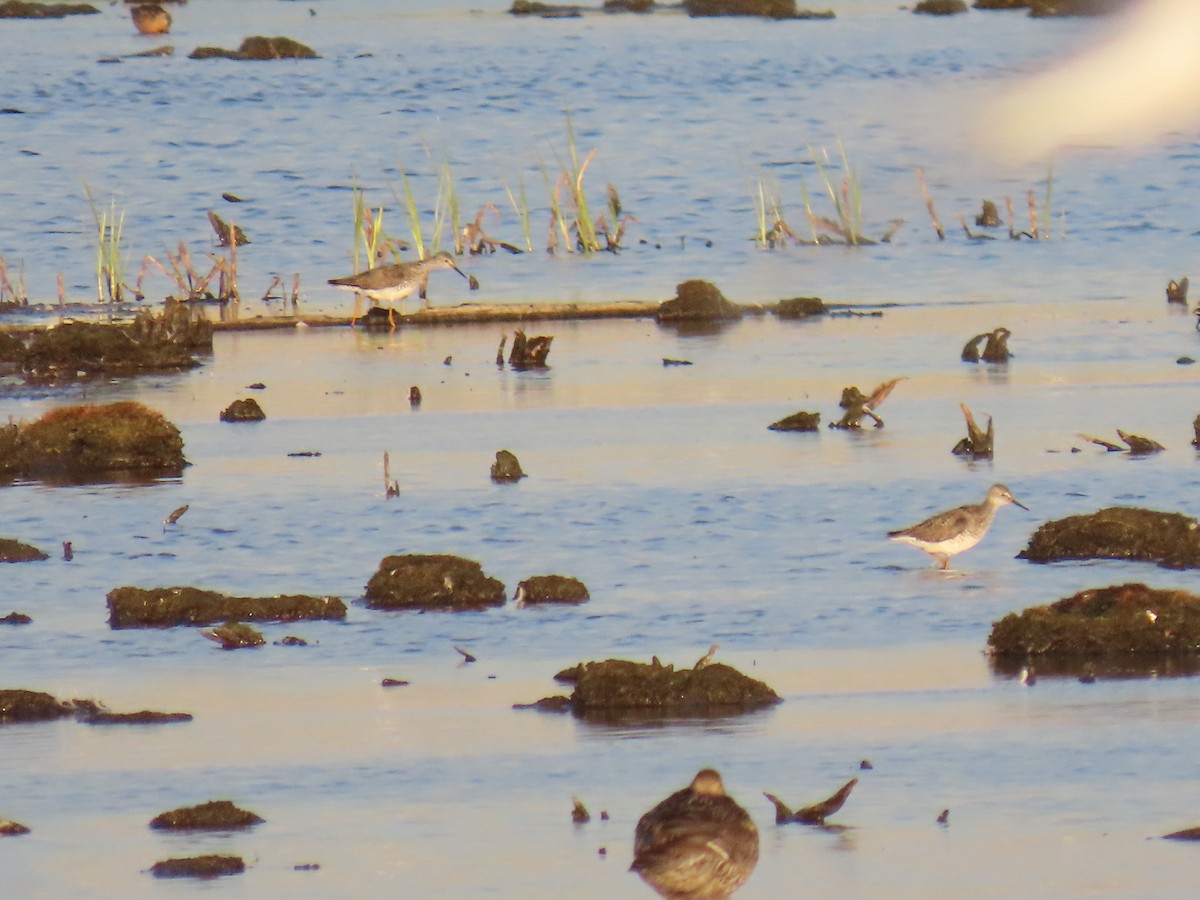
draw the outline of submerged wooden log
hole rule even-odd
[[[764,792],[765,797],[773,803],[776,811],[775,824],[785,824],[791,822],[815,825],[824,825],[826,818],[841,809],[858,782],[858,778],[853,778],[843,785],[840,789],[827,799],[794,811],[775,795]]]
[[[873,420],[876,428],[884,428],[884,422],[875,411],[887,398],[898,383],[906,377],[902,376],[883,383],[876,387],[870,396],[866,396],[856,387],[844,387],[839,406],[846,411],[839,421],[830,423],[829,427],[837,429],[857,429],[861,427],[861,420],[865,415]]]
[[[1189,281],[1188,277],[1183,277],[1177,282],[1171,279],[1166,288],[1166,296],[1168,303],[1187,304],[1187,297]]]
[[[967,428],[967,436],[958,442],[952,450],[953,455],[965,456],[975,459],[991,459],[993,455],[994,433],[994,424],[991,416],[988,417],[988,424],[986,432],[979,428],[970,410],[963,402],[959,404],[964,414]]]
[[[514,331],[512,348],[507,362],[516,370],[539,369],[547,367],[546,359],[551,348],[553,336],[541,336],[527,337],[523,330]],[[503,343],[500,350],[502,354]]]

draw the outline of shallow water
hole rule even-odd
[[[189,725],[101,728],[68,723],[3,728],[0,814],[33,827],[32,835],[0,842],[0,867],[12,896],[138,896],[206,889],[144,875],[154,860],[209,851],[242,854],[252,868],[209,889],[255,896],[648,896],[627,868],[637,816],[711,764],[763,829],[762,863],[741,897],[777,897],[796,888],[831,896],[1191,896],[1191,848],[1145,838],[1195,824],[1197,683],[1188,677],[1082,683],[1044,677],[1031,689],[990,672],[982,651],[991,622],[1010,611],[1125,579],[1194,589],[1197,576],[1119,562],[1035,567],[1012,558],[1040,522],[1121,502],[1193,513],[1195,368],[1175,361],[1198,350],[1190,316],[1165,308],[1162,284],[1183,273],[1194,240],[1182,205],[1194,177],[1195,136],[1134,154],[1098,149],[1055,165],[1055,208],[1067,209],[1068,240],[975,245],[930,234],[912,170],[923,164],[946,217],[1000,191],[1044,190],[1045,168],[1011,171],[970,151],[955,117],[1016,73],[1089,38],[1094,24],[969,15],[950,22],[922,20],[877,2],[842,3],[835,23],[691,22],[680,16],[517,22],[498,12],[421,12],[376,4],[194,3],[176,13],[175,45],[237,44],[245,33],[284,33],[315,45],[325,60],[276,66],[153,59],[97,66],[96,57],[146,47],[115,9],[91,22],[0,23],[21,48],[0,63],[22,73],[4,103],[27,111],[0,118],[1,155],[4,255],[25,261],[34,298],[49,299],[58,269],[85,295],[90,251],[80,177],[121,197],[136,254],[179,240],[206,242],[204,215],[224,189],[247,196],[244,285],[302,270],[304,310],[342,311],[349,302],[318,285],[348,270],[353,175],[390,205],[402,159],[422,189],[434,178],[420,141],[448,147],[474,200],[503,203],[502,179],[523,170],[532,197],[570,106],[584,146],[598,145],[594,183],[617,182],[652,246],[595,259],[498,256],[469,260],[486,300],[655,299],[686,277],[710,277],[737,301],[806,294],[886,308],[884,316],[794,323],[755,317],[704,336],[686,336],[646,321],[556,323],[549,372],[513,373],[493,365],[500,326],[461,326],[366,336],[338,328],[217,335],[212,358],[188,374],[86,385],[52,396],[2,387],[0,415],[31,418],[55,403],[141,399],[181,426],[191,466],[181,478],[148,485],[12,486],[0,491],[3,531],[51,552],[70,539],[76,558],[5,567],[0,604],[33,615],[33,625],[0,629],[0,684],[196,715]],[[109,631],[103,597],[113,586],[191,584],[249,595],[302,591],[356,599],[381,558],[392,552],[460,552],[508,584],[550,570],[582,577],[594,598],[581,608],[414,615],[351,608],[346,622],[265,627],[269,641],[297,633],[311,644],[225,654],[191,630]],[[769,713],[726,721],[609,728],[509,708],[555,692],[552,673],[579,660],[616,656],[690,663],[716,640],[720,659],[770,683],[786,700]],[[769,161],[793,162],[841,138],[863,173],[871,215],[910,219],[896,245],[867,249],[753,250],[746,173]],[[1002,509],[988,538],[945,575],[883,533],[982,495],[992,481],[1005,481],[1032,510]],[[782,435],[765,425],[800,408],[836,418],[839,391],[901,376],[877,432]],[[244,835],[161,836],[144,825],[165,808],[227,797],[268,820]],[[773,826],[764,789],[801,806],[860,776],[836,833]],[[969,465],[948,454],[964,430],[960,402],[997,421],[996,462]],[[963,342],[1000,324],[1012,329],[1013,363],[1001,369],[958,362]],[[1169,451],[1136,461],[1081,442],[1079,432],[1112,439],[1116,427],[1157,438]],[[514,487],[491,485],[487,467],[501,446],[516,452],[530,477]],[[257,426],[218,423],[219,409],[253,392],[269,416]],[[448,276],[433,280],[437,304],[473,299]],[[383,498],[381,455],[387,450],[402,496]],[[570,796],[585,800],[595,821],[572,827]],[[171,529],[161,519],[185,502],[191,510]],[[480,657],[464,666],[454,644]]]

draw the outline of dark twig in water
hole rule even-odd
[[[917,173],[922,195],[924,199],[934,228],[940,240],[945,240],[945,233],[941,223],[937,215],[933,199],[926,182],[923,168],[918,167]]]
[[[455,645],[454,648],[463,658],[465,663],[472,663],[477,661],[476,657],[466,650]]]

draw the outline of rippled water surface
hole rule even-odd
[[[501,326],[470,325],[366,335],[339,328],[217,334],[212,357],[190,373],[35,392],[0,384],[0,415],[29,419],[62,402],[140,399],[180,425],[190,466],[181,478],[147,485],[10,486],[0,490],[0,531],[50,551],[50,560],[4,567],[0,611],[28,612],[34,624],[0,629],[0,685],[103,700],[116,710],[188,710],[189,725],[105,728],[68,722],[0,730],[0,812],[34,831],[0,843],[0,869],[13,896],[144,896],[195,891],[144,874],[155,860],[215,851],[244,855],[251,869],[209,887],[241,896],[649,897],[627,868],[637,816],[711,764],[762,829],[762,862],[741,896],[963,897],[1191,896],[1195,869],[1189,846],[1145,839],[1195,824],[1197,685],[1188,677],[1081,683],[1043,676],[1032,689],[990,671],[981,650],[995,618],[1093,586],[1131,581],[1195,589],[1195,575],[1121,563],[1034,567],[1014,558],[1038,523],[1119,503],[1196,513],[1195,368],[1175,362],[1200,350],[1190,316],[1163,303],[1165,280],[1185,274],[1194,248],[1195,134],[1136,151],[1090,148],[1054,161],[1052,241],[975,243],[932,235],[914,172],[922,166],[949,227],[986,197],[1045,200],[1047,165],[995,161],[969,135],[986,98],[1014,78],[1095,39],[1097,24],[974,13],[947,21],[910,16],[888,3],[844,0],[833,22],[692,21],[676,14],[517,21],[502,12],[358,2],[193,2],[175,12],[175,58],[96,62],[147,47],[118,8],[87,19],[0,23],[7,115],[0,116],[0,255],[23,263],[33,300],[51,304],[60,270],[74,299],[89,297],[92,222],[82,184],[124,209],[130,257],[209,242],[206,210],[235,215],[254,241],[242,253],[243,317],[278,311],[252,298],[276,274],[301,273],[301,311],[344,313],[349,300],[322,285],[351,267],[351,185],[360,183],[403,235],[401,171],[432,205],[440,160],[450,158],[466,206],[496,203],[505,240],[522,240],[503,187],[523,179],[544,241],[544,176],[565,152],[564,111],[570,109],[597,199],[611,181],[637,219],[622,255],[471,257],[478,295],[450,274],[433,278],[434,303],[666,298],[684,277],[707,277],[740,302],[810,294],[884,314],[792,323],[756,316],[708,334],[686,335],[644,320],[536,324],[555,338],[548,372],[512,373],[493,364]],[[756,717],[645,727],[600,726],[510,708],[555,692],[552,673],[579,660],[619,657],[690,664],[716,641],[718,658],[770,683],[786,702]],[[196,585],[240,594],[333,593],[351,604],[346,622],[266,626],[268,642],[297,633],[310,645],[224,653],[192,630],[109,631],[104,596],[121,585]],[[584,579],[593,597],[584,607],[421,615],[373,612],[356,603],[381,557],[394,552],[462,553],[509,586],[532,574],[560,572]],[[908,219],[892,245],[756,250],[751,187],[768,172],[801,222],[800,177],[817,200],[822,184],[808,151],[841,143],[861,173],[868,234]],[[988,538],[944,575],[884,533],[982,495],[1003,480],[1032,510],[1002,509]],[[765,425],[800,408],[836,419],[840,390],[902,376],[875,431],[774,434]],[[243,835],[163,836],[145,827],[159,811],[228,798],[268,819]],[[286,34],[315,46],[322,60],[258,64],[184,59],[194,45],[235,46],[250,33]],[[861,782],[831,832],[773,825],[765,789],[800,807],[857,775]],[[963,432],[960,401],[997,422],[996,461],[968,465],[948,453]],[[1013,363],[1002,369],[960,363],[963,342],[1000,324],[1012,329]],[[1079,432],[1112,438],[1117,427],[1159,439],[1168,452],[1138,461],[1083,443]],[[265,423],[219,424],[217,413],[258,381]],[[530,477],[515,486],[493,486],[487,468],[500,447],[515,451]],[[381,457],[387,451],[402,494],[384,499]],[[572,794],[593,810],[588,826],[570,824]],[[165,530],[162,517],[185,502],[189,513]],[[54,321],[52,308],[13,320]]]

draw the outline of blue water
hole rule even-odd
[[[704,276],[741,302],[814,294],[886,313],[790,324],[763,316],[694,338],[641,320],[530,325],[556,337],[547,373],[496,369],[497,324],[358,335],[345,328],[218,334],[212,357],[191,373],[36,391],[0,384],[0,416],[30,419],[58,403],[139,399],[180,425],[190,466],[181,478],[141,486],[17,484],[0,490],[2,533],[42,547],[51,560],[4,567],[0,610],[31,614],[33,625],[0,628],[0,685],[195,715],[189,725],[107,729],[67,722],[0,729],[0,813],[34,830],[0,842],[5,889],[18,897],[177,895],[206,887],[155,882],[145,871],[155,860],[210,851],[243,854],[251,869],[208,888],[239,896],[604,897],[650,895],[627,869],[637,816],[711,764],[763,830],[760,869],[739,896],[779,897],[797,886],[834,896],[1191,896],[1190,848],[1145,838],[1192,825],[1199,720],[1194,678],[1079,682],[1043,676],[1032,689],[990,671],[982,652],[992,620],[1088,587],[1131,580],[1195,589],[1196,575],[1119,562],[1035,567],[1013,558],[1040,522],[1119,503],[1194,513],[1196,369],[1176,361],[1200,349],[1190,315],[1165,307],[1165,280],[1187,274],[1197,137],[1183,134],[1138,151],[1093,148],[1054,160],[1052,241],[967,243],[953,225],[986,198],[1044,196],[1049,164],[995,161],[973,142],[970,118],[1007,81],[1095,38],[1097,24],[974,13],[946,21],[911,16],[884,2],[841,2],[835,22],[690,21],[679,15],[517,21],[500,12],[371,3],[194,2],[174,12],[176,57],[97,65],[97,58],[146,48],[118,7],[88,19],[0,23],[8,116],[0,116],[0,250],[47,310],[13,320],[52,321],[57,271],[75,303],[91,296],[91,215],[82,186],[125,211],[130,268],[186,239],[197,256],[210,242],[204,212],[235,213],[253,241],[242,253],[243,317],[279,309],[254,299],[273,274],[300,272],[302,311],[344,313],[350,302],[323,283],[350,270],[355,180],[403,236],[401,170],[431,206],[442,155],[450,157],[466,208],[493,202],[503,213],[495,235],[522,240],[503,189],[523,178],[544,240],[547,171],[565,151],[565,110],[595,160],[587,178],[596,203],[612,181],[637,219],[624,254],[489,256],[465,260],[481,291],[435,275],[433,303],[669,298],[678,280]],[[566,664],[612,656],[690,664],[717,641],[719,658],[775,686],[786,702],[759,716],[657,727],[604,727],[509,708],[561,690],[551,676]],[[110,631],[103,598],[118,585],[198,585],[251,597],[293,591],[341,596],[351,607],[345,622],[266,625],[268,642],[299,634],[310,645],[224,653],[191,629]],[[476,559],[507,586],[548,571],[581,577],[593,596],[583,607],[425,615],[368,611],[358,599],[381,558],[394,552],[454,552]],[[768,173],[801,224],[800,175],[819,204],[820,177],[808,153],[841,143],[861,175],[868,234],[907,218],[894,244],[870,248],[755,248],[752,186]],[[1001,480],[1031,509],[1004,508],[987,538],[944,575],[884,533],[981,496]],[[778,435],[765,426],[801,408],[835,419],[841,389],[900,377],[879,430]],[[159,811],[228,798],[268,819],[244,835],[162,836],[145,827]],[[249,33],[286,34],[315,46],[323,60],[267,64],[186,61],[195,44],[234,46]],[[800,807],[859,777],[839,834],[773,826],[764,789]],[[968,465],[948,452],[964,431],[959,402],[997,422],[996,461]],[[959,362],[967,338],[1002,324],[1012,330],[1013,363],[1002,369]],[[1106,453],[1078,435],[1114,438],[1116,427],[1157,438],[1168,452],[1141,461]],[[515,451],[530,477],[515,486],[493,486],[487,468],[499,448]],[[258,425],[220,424],[219,410],[252,392],[269,417]],[[950,234],[934,237],[915,179],[922,166]],[[588,803],[594,822],[571,826],[571,795]],[[402,494],[384,498],[383,452]],[[185,502],[191,509],[172,527],[161,519]]]

